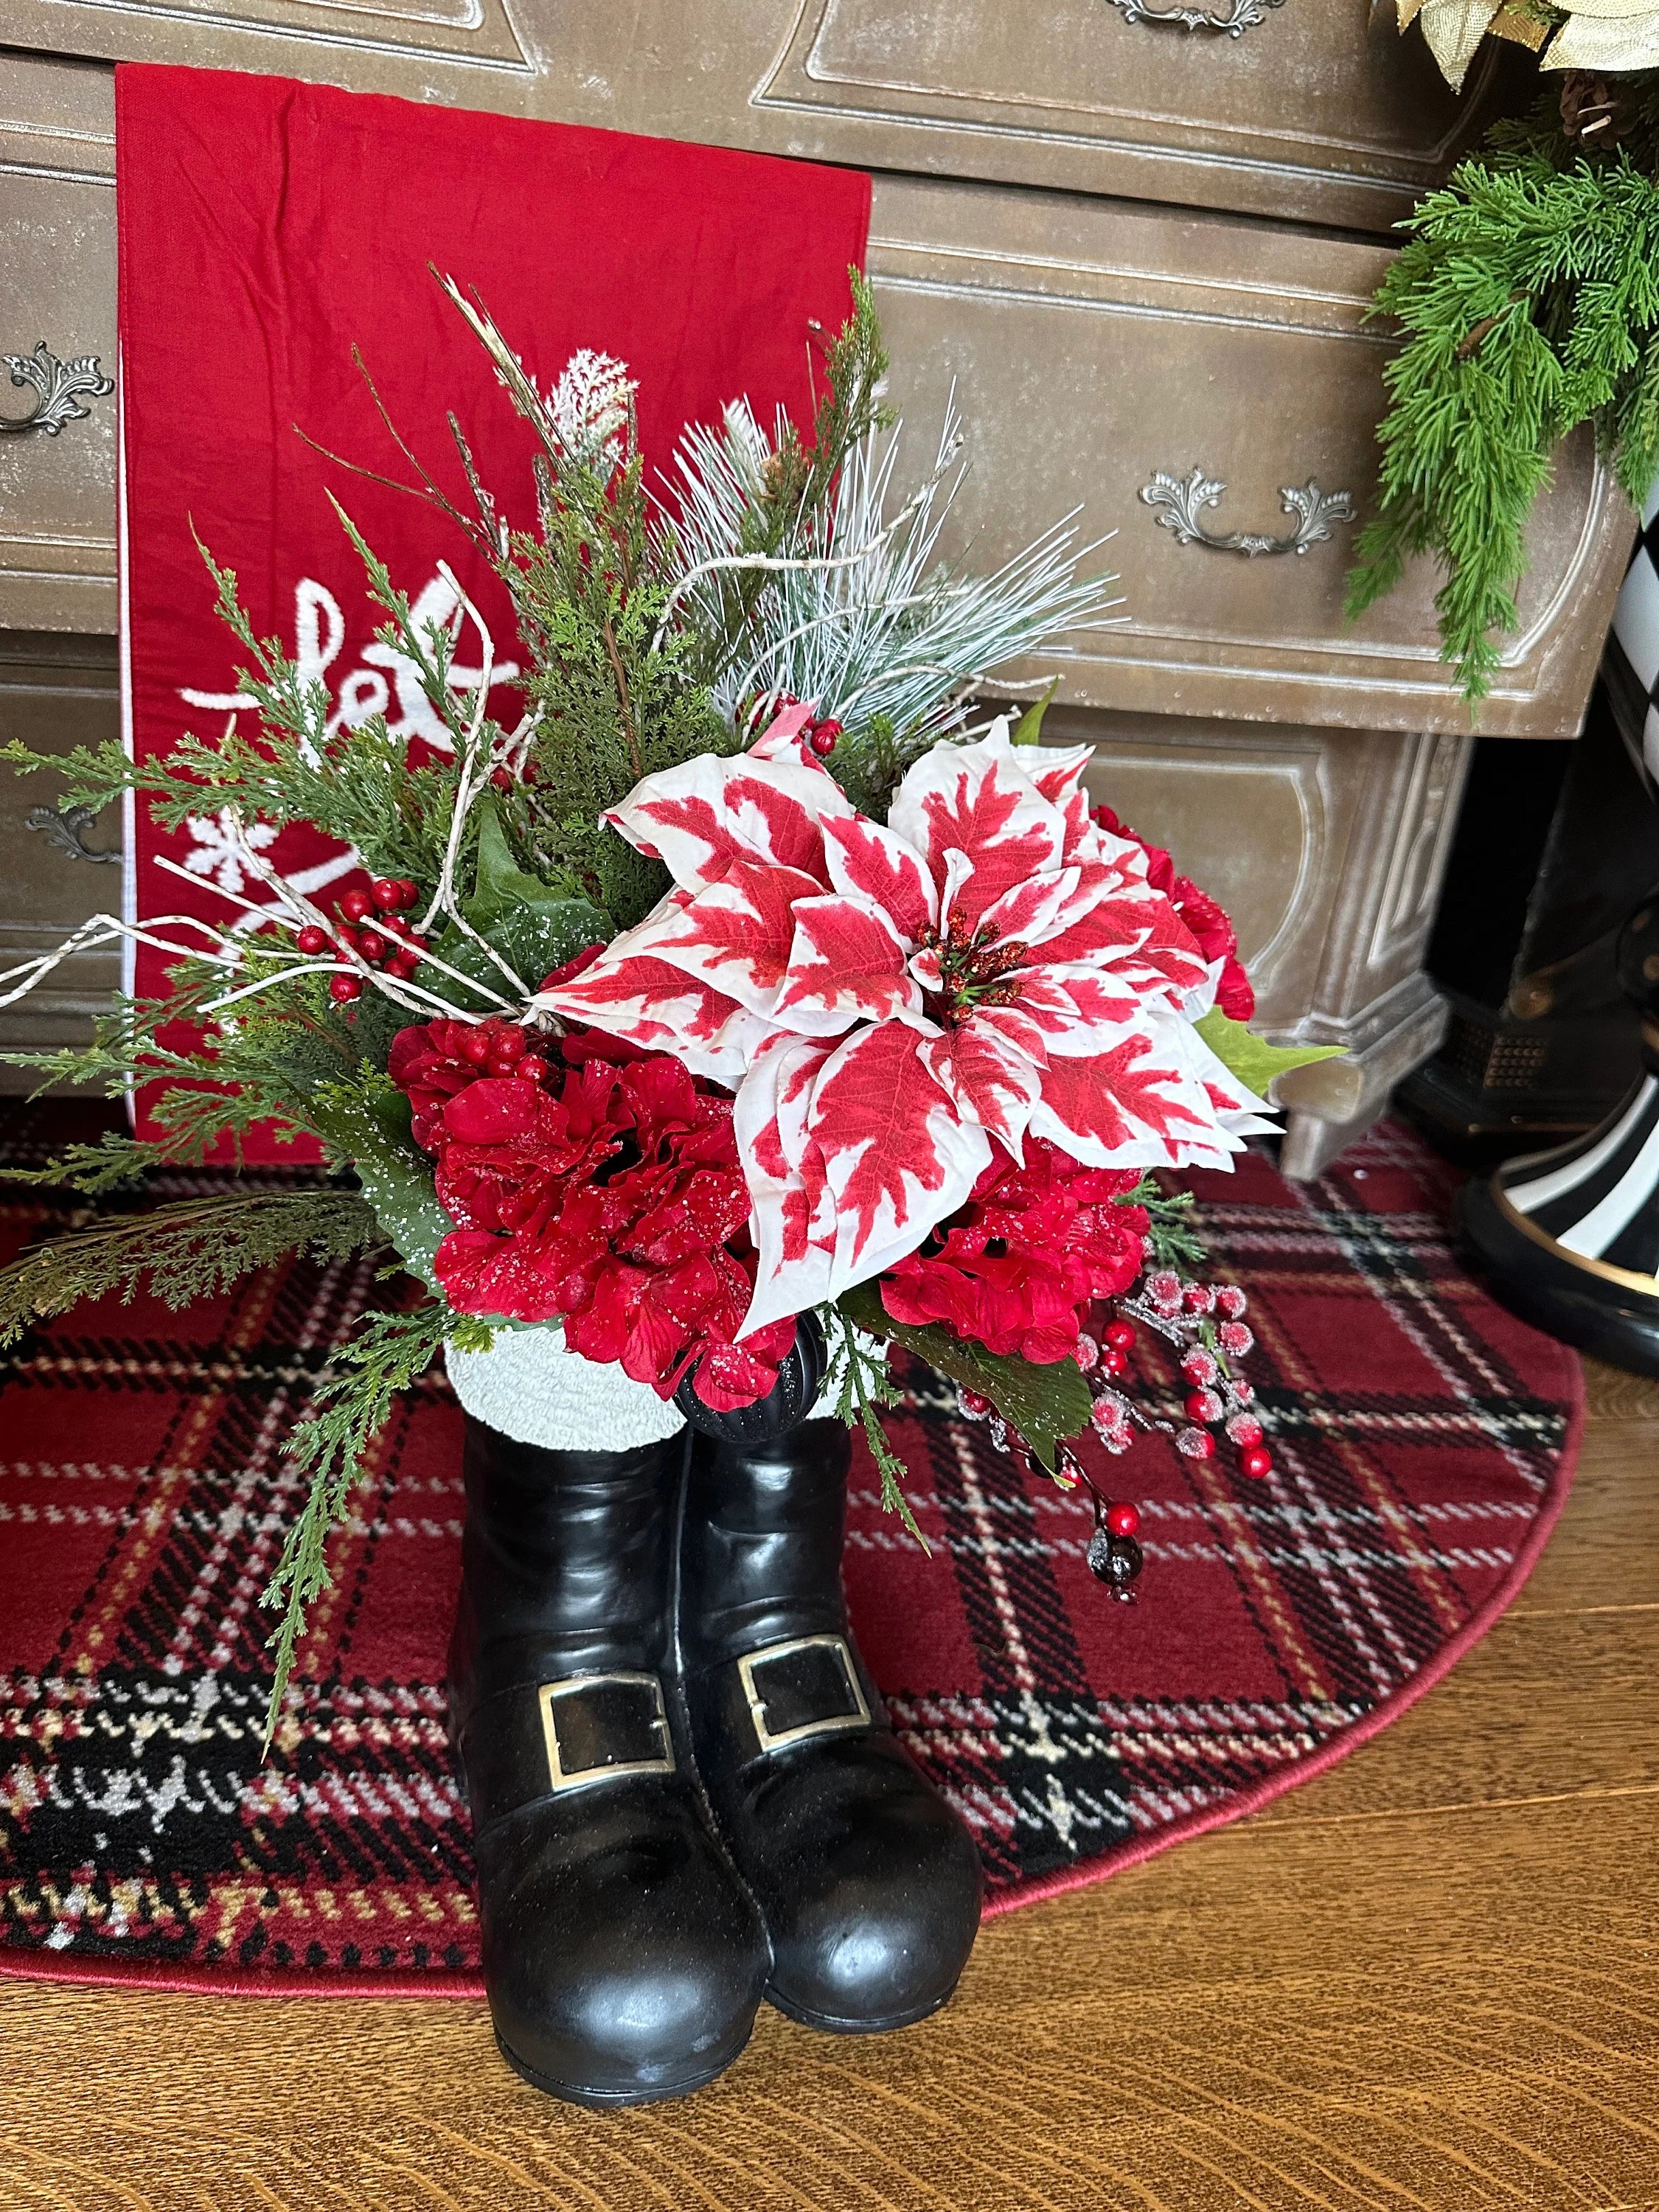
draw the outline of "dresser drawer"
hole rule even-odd
[[[58,52],[267,70],[361,88],[902,171],[932,173],[1239,210],[1382,232],[1401,217],[1488,117],[1503,59],[1480,63],[1461,106],[1449,92],[1419,37],[1400,38],[1389,9],[1368,24],[1367,0],[1045,0],[1042,7],[993,0],[895,7],[890,0],[641,0],[625,8],[532,0],[9,0],[7,40]],[[1206,18],[1188,30],[1176,15]]]
[[[952,519],[954,543],[984,568],[1019,549],[1040,523],[1079,507],[1086,535],[1116,534],[1097,557],[1121,577],[1122,624],[1073,640],[1060,696],[1092,707],[1320,726],[1467,732],[1469,714],[1438,654],[1433,564],[1420,562],[1399,589],[1350,626],[1341,605],[1358,523],[1373,507],[1388,337],[1364,313],[1389,258],[1381,246],[1243,221],[991,187],[878,179],[868,261],[894,362],[891,398],[911,423],[908,465],[921,468],[952,386],[969,428],[971,467]],[[1629,548],[1632,519],[1584,437],[1566,446],[1532,525],[1521,628],[1509,642],[1480,725],[1491,735],[1576,736]],[[1291,539],[1299,527],[1281,495],[1310,486],[1345,502],[1297,552],[1219,550],[1196,533]],[[1226,488],[1206,505],[1203,483]]]
[[[116,353],[116,246],[112,70],[91,65],[0,53],[0,353],[39,363],[47,400],[53,394],[52,362],[69,374],[82,357],[95,356],[102,380],[112,380]],[[55,435],[38,428],[0,434],[0,628],[112,632],[116,626],[114,495],[117,416],[112,392],[70,390]],[[0,413],[15,420],[27,416],[41,394],[0,370]]]
[[[121,911],[120,841],[120,808],[112,805],[95,822],[58,814],[60,790],[45,776],[24,778],[0,770],[0,970],[52,950],[91,914]],[[50,753],[113,739],[119,727],[116,654],[112,639],[0,633],[0,733]],[[71,955],[28,997],[0,1011],[0,1049],[48,1050],[89,1042],[93,1017],[107,1010],[120,976],[120,949],[113,945]],[[33,1070],[0,1066],[0,1095],[32,1091],[41,1079]]]

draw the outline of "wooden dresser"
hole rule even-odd
[[[925,439],[954,382],[975,459],[956,520],[982,564],[1077,504],[1121,577],[1122,625],[1076,639],[1049,726],[1097,744],[1098,791],[1234,912],[1271,1034],[1349,1046],[1350,1056],[1290,1079],[1286,1167],[1310,1175],[1379,1111],[1391,1085],[1439,1041],[1444,1012],[1420,966],[1472,742],[1469,719],[1437,659],[1428,569],[1355,626],[1340,611],[1352,532],[1371,500],[1388,337],[1365,314],[1387,258],[1386,234],[1503,95],[1494,68],[1455,106],[1423,52],[1359,0],[941,0],[933,8],[875,0],[638,0],[628,9],[495,0],[8,0],[0,96],[0,353],[115,361],[112,63],[137,58],[270,71],[461,106],[604,125],[857,164],[876,173],[869,264],[894,356],[892,398]],[[90,396],[59,433],[0,435],[0,726],[65,743],[115,728],[114,398]],[[1631,516],[1584,441],[1569,447],[1535,523],[1522,619],[1480,723],[1492,735],[1576,736],[1630,541]],[[117,824],[25,821],[46,794],[9,781],[0,793],[0,951],[34,946],[112,896]],[[3,1041],[76,1036],[113,978],[108,960],[88,960],[0,1030]],[[212,393],[179,393],[179,435]],[[0,383],[0,405],[21,416],[33,393]]]

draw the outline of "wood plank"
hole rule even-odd
[[[1348,1817],[1375,1819],[1433,1809],[1659,1788],[1659,1607],[1643,1610],[1507,1617],[1414,1708],[1340,1765],[1276,1802],[1259,1817],[1263,1822],[1304,1823]]]
[[[1572,1492],[1546,1552],[1513,1607],[1510,1617],[1659,1605],[1659,1420],[1601,1424],[1593,1420],[1586,1431]]]
[[[1602,1428],[1611,1422],[1639,1419],[1659,1423],[1659,1377],[1631,1374],[1587,1355],[1583,1359],[1588,1406],[1596,1427]]]
[[[1108,1884],[990,1924],[954,2007],[924,2027],[890,2038],[830,2041],[764,2013],[750,2051],[717,2087],[687,2103],[623,2115],[582,2114],[535,2096],[495,2059],[478,2005],[214,2000],[11,1983],[0,1990],[7,2062],[0,2093],[0,2168],[19,2212],[324,2212],[560,2207],[603,2212],[1650,2212],[1659,2199],[1659,2002],[1651,1899],[1659,1883],[1659,1838],[1650,1802],[1624,1799],[1295,1830],[1255,1824],[1208,1838]]]

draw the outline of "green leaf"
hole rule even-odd
[[[596,942],[609,942],[616,926],[601,908],[520,868],[514,859],[494,803],[487,798],[479,805],[479,836],[474,892],[461,908],[468,924],[483,937],[532,992],[544,975]],[[453,927],[437,942],[436,952],[448,965],[487,987],[493,996],[471,996],[445,978],[445,993],[469,1011],[487,1011],[512,989],[489,953]]]
[[[1256,1096],[1267,1099],[1274,1079],[1297,1067],[1345,1054],[1346,1048],[1334,1046],[1279,1048],[1255,1036],[1245,1024],[1230,1018],[1214,1007],[1194,1025],[1198,1034],[1228,1069]]]
[[[544,907],[557,903],[581,903],[569,900],[570,885],[553,886],[520,867],[514,860],[493,800],[486,794],[477,809],[479,830],[473,894],[462,906],[466,920],[476,929],[487,934],[512,913],[526,906]]]
[[[935,1324],[920,1328],[895,1322],[887,1314],[875,1283],[865,1283],[842,1294],[838,1303],[845,1316],[868,1334],[900,1344],[962,1387],[984,1395],[1024,1441],[1044,1468],[1054,1471],[1057,1443],[1077,1435],[1087,1424],[1092,1402],[1088,1383],[1073,1359],[1040,1365],[1018,1358],[994,1355]]]
[[[1012,744],[1040,744],[1043,718],[1057,691],[1059,680],[1057,676],[1051,682],[1041,697],[1025,710],[1013,729],[1011,738]]]
[[[312,1116],[328,1144],[350,1163],[384,1232],[410,1271],[435,1291],[439,1290],[433,1267],[438,1245],[453,1225],[437,1199],[430,1167],[411,1139],[410,1101],[387,1078],[376,1074],[352,1082],[321,1085],[312,1101]]]
[[[538,905],[521,905],[487,927],[489,943],[532,993],[545,975],[595,942],[607,942],[614,933],[609,919],[600,909],[580,899],[557,899]],[[452,1003],[474,1012],[495,1008],[496,1000],[512,997],[512,986],[481,946],[452,929],[440,939],[435,951],[450,967],[488,987],[494,997],[470,994],[450,976],[439,978],[443,994]]]

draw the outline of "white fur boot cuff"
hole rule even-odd
[[[555,1450],[626,1450],[671,1437],[685,1425],[678,1407],[625,1375],[618,1364],[593,1363],[567,1349],[556,1326],[499,1332],[489,1352],[471,1354],[451,1346],[445,1352],[448,1374],[463,1407],[482,1423],[514,1440]]]

